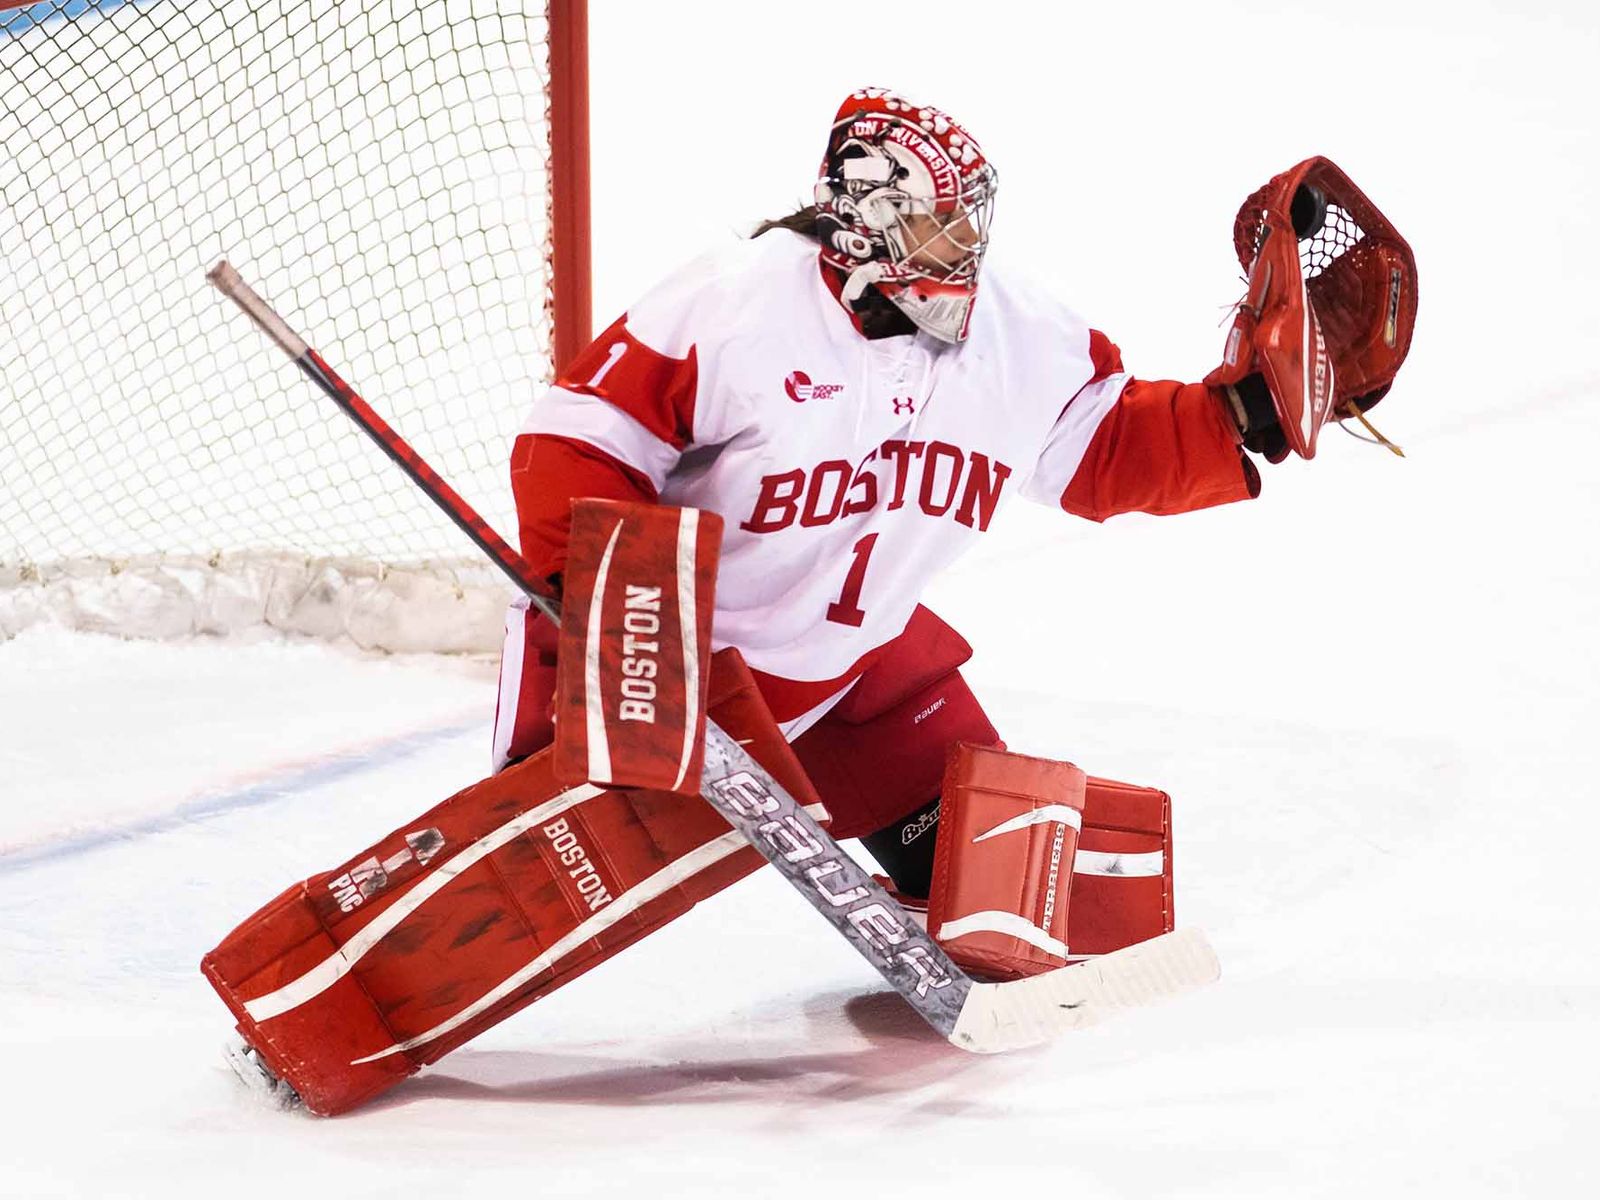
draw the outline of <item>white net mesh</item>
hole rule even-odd
[[[535,387],[550,374],[548,60],[543,0],[62,0],[0,12],[0,97],[6,114],[0,168],[0,355],[0,637],[41,616],[134,634],[211,631],[259,620],[361,639],[344,587],[401,622],[437,624],[447,649],[483,641],[487,608],[401,617],[393,586],[377,599],[377,584],[404,575],[400,589],[461,602],[475,551],[203,277],[210,264],[226,256],[497,529],[512,529],[508,450]]]

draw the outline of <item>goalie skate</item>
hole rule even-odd
[[[300,1106],[300,1097],[287,1082],[277,1077],[265,1064],[256,1050],[241,1037],[236,1035],[223,1045],[224,1060],[253,1097],[267,1106],[281,1110],[286,1110]]]

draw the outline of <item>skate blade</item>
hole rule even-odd
[[[224,1060],[252,1097],[265,1106],[280,1111],[286,1111],[300,1106],[300,1099],[292,1086],[272,1073],[254,1049],[240,1037],[235,1036],[223,1045]]]

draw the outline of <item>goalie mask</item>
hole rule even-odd
[[[842,301],[851,308],[872,285],[922,330],[946,342],[957,343],[966,338],[992,212],[996,176],[975,140],[946,114],[880,89],[863,89],[847,98],[836,115],[815,193],[822,261],[843,273]]]

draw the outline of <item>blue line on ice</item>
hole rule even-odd
[[[0,853],[0,876],[24,868],[77,856],[123,842],[177,829],[188,824],[293,797],[310,790],[377,768],[393,765],[433,747],[469,733],[481,733],[484,722],[480,719],[389,739],[356,751],[340,752],[236,789],[201,795],[168,811],[89,831],[67,833]]]

